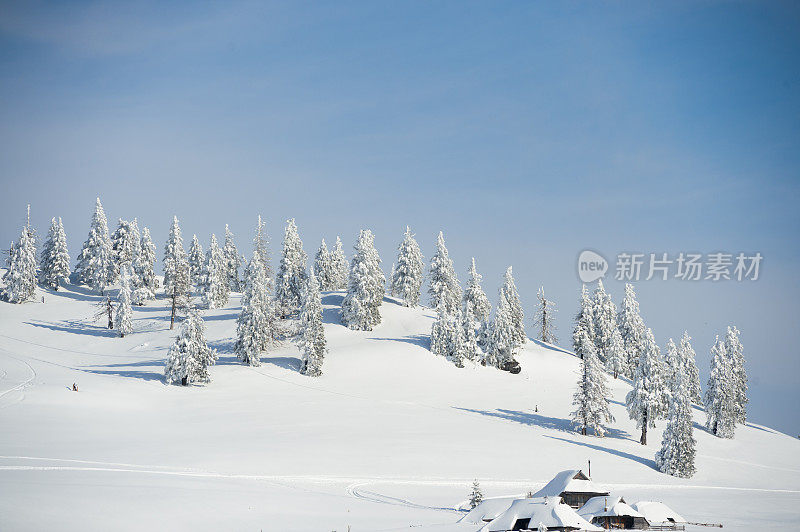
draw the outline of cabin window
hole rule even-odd
[[[517,531],[529,529],[530,519],[531,518],[524,518],[520,519],[517,519],[512,528],[513,531]]]

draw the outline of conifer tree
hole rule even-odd
[[[114,276],[114,264],[112,258],[111,244],[106,216],[99,198],[97,198],[88,236],[78,257],[78,263],[75,271],[76,281],[85,283],[98,293],[102,294],[108,284],[112,283]]]
[[[534,322],[539,330],[539,338],[543,343],[554,344],[558,341],[555,335],[556,327],[554,321],[554,315],[556,311],[554,302],[545,298],[543,286],[539,288],[537,295],[538,302],[537,309],[534,315]]]
[[[646,328],[639,312],[639,305],[636,299],[636,295],[632,284],[626,282],[625,293],[617,318],[617,324],[621,334],[625,348],[626,353],[625,372],[626,376],[632,378],[634,370],[637,366],[643,346]]]
[[[174,343],[168,350],[165,368],[165,379],[167,384],[178,383],[184,386],[195,383],[210,383],[209,366],[215,364],[218,357],[216,351],[209,348],[206,341],[204,331],[204,323],[196,309],[189,309],[187,317],[183,322],[179,334]]]
[[[504,275],[504,280],[499,296],[508,302],[509,315],[511,321],[514,340],[517,346],[521,346],[528,340],[525,331],[523,307],[513,278],[512,267],[509,266]]]
[[[705,402],[707,420],[706,427],[711,433],[721,438],[734,438],[738,412],[736,401],[737,396],[736,379],[732,360],[726,350],[724,342],[717,337],[711,351],[711,369],[706,389]]]
[[[164,258],[163,262],[164,274],[164,290],[167,297],[175,296],[177,306],[186,306],[189,289],[190,276],[188,259],[183,245],[183,241],[179,224],[177,217],[173,217],[173,221],[169,233],[168,239],[164,251]]]
[[[472,485],[472,490],[469,499],[469,503],[470,509],[473,509],[479,505],[483,500],[483,495],[479,483],[477,479],[475,479]]]
[[[677,347],[672,338],[669,338],[666,345],[664,356],[664,382],[668,390],[670,384],[673,380],[675,372],[683,372],[682,361]]]
[[[625,373],[626,354],[622,337],[618,328],[616,328],[612,331],[612,335],[607,354],[606,368],[612,374],[615,379],[621,374]]]
[[[266,225],[260,214],[258,218],[256,234],[253,241],[253,246],[259,258],[263,263],[265,273],[268,278],[272,278],[272,271],[270,259],[269,244],[269,239],[266,230]]]
[[[432,326],[431,335],[431,351],[435,354],[445,357],[456,365],[456,367],[464,367],[465,351],[465,343],[464,330],[461,312],[459,308],[454,315],[447,314],[444,305],[440,305],[437,309],[437,319]]]
[[[746,424],[746,406],[748,402],[747,393],[747,377],[744,365],[745,361],[743,353],[743,347],[739,339],[740,331],[734,326],[729,326],[726,331],[725,344],[725,349],[732,365],[733,383],[735,391],[736,419],[738,423]]]
[[[424,276],[424,270],[423,255],[408,225],[403,240],[398,247],[398,255],[397,264],[394,268],[390,280],[390,291],[391,295],[402,299],[405,306],[414,308],[418,305]]]
[[[475,361],[483,359],[483,352],[478,341],[478,329],[479,325],[473,313],[471,305],[465,304],[462,312],[463,318],[461,326],[462,326],[464,338],[463,342],[464,348],[464,358]]]
[[[305,285],[307,275],[306,270],[307,255],[303,249],[294,219],[289,219],[287,223],[283,245],[282,256],[279,267],[276,282],[276,303],[280,316],[285,317],[291,316],[299,311],[302,291]]]
[[[463,299],[465,324],[470,323],[475,330],[471,334],[469,330],[465,329],[465,336],[467,340],[467,344],[471,345],[471,335],[475,335],[478,346],[484,351],[487,349],[491,322],[490,323],[491,304],[488,299],[481,286],[482,277],[477,271],[474,258],[472,258],[470,267],[468,271],[469,277]]]
[[[273,309],[270,295],[268,289],[269,284],[262,260],[258,256],[258,251],[254,251],[254,255],[245,271],[245,278],[242,299],[242,309],[237,321],[237,339],[234,349],[239,359],[246,364],[253,366],[260,365],[260,353],[266,351],[272,340]]]
[[[67,248],[67,244],[63,226],[61,219],[52,218],[50,227],[41,255],[39,280],[42,285],[46,287],[58,290],[61,280],[69,278],[70,270],[70,259]]]
[[[701,388],[698,369],[696,363],[696,354],[690,343],[691,338],[686,330],[680,341],[679,348],[679,352],[681,360],[681,364],[684,370],[686,378],[686,385],[689,391],[690,398],[694,403],[698,404],[702,403]]]
[[[24,226],[20,235],[19,241],[12,245],[9,260],[9,267],[3,278],[5,285],[3,292],[3,298],[12,303],[21,303],[33,300],[35,296],[36,280],[37,275],[36,268],[36,252],[33,240],[32,233]]]
[[[223,308],[228,302],[230,292],[224,258],[221,250],[214,234],[212,234],[209,248],[206,254],[205,265],[203,269],[203,282],[201,286],[205,305],[210,309],[219,308]]]
[[[453,316],[461,301],[461,289],[444,241],[443,234],[440,230],[437,240],[437,250],[431,260],[429,275],[429,292],[432,308],[437,309],[442,304],[446,313]]]
[[[225,239],[223,247],[223,256],[227,281],[228,282],[229,290],[237,292],[242,291],[241,282],[239,278],[239,269],[242,263],[234,240],[234,236],[226,223],[225,230]]]
[[[655,421],[666,413],[666,402],[668,395],[666,391],[663,376],[663,365],[659,348],[656,343],[651,330],[647,329],[644,336],[644,340],[638,363],[634,372],[633,383],[633,389],[626,395],[626,405],[630,419],[637,421],[637,428],[643,429],[640,441],[641,445],[647,445],[647,427],[655,427]]]
[[[695,456],[695,441],[693,437],[693,424],[691,396],[686,368],[679,363],[671,374],[671,379],[669,383],[670,394],[669,409],[667,417],[668,422],[663,434],[661,450],[656,453],[655,461],[659,470],[667,474],[684,478],[690,478],[695,472],[694,460]],[[677,357],[679,358],[678,350],[670,338],[667,350],[674,349]]]
[[[583,329],[580,333],[583,337],[579,343],[582,350],[579,354],[582,360],[582,369],[577,388],[573,398],[573,405],[577,408],[572,414],[572,419],[576,426],[580,427],[582,435],[587,435],[588,429],[592,429],[595,435],[602,437],[605,435],[605,424],[615,421],[610,411],[608,397],[610,395],[607,387],[605,373],[596,352],[595,346],[588,337],[588,333]]]
[[[333,274],[332,290],[344,290],[348,288],[349,270],[347,259],[343,251],[342,243],[338,235],[337,237],[334,250],[331,254],[331,259]]]
[[[381,320],[379,306],[381,305],[385,286],[385,277],[380,268],[380,259],[374,247],[374,236],[370,230],[361,230],[355,248],[355,252],[351,262],[347,293],[342,303],[342,323],[350,329],[371,331]]]
[[[334,274],[331,254],[327,247],[325,240],[322,239],[321,244],[315,256],[313,271],[319,285],[321,291],[325,291],[334,290]]]
[[[515,332],[508,301],[503,297],[501,293],[494,317],[489,328],[487,344],[485,350],[486,354],[484,360],[486,365],[492,365],[500,369],[509,369],[515,365],[515,361],[514,357],[519,346],[515,339]]]
[[[119,219],[117,228],[111,236],[112,261],[114,266],[114,273],[113,280],[119,276],[122,269],[131,267],[139,252],[139,240],[138,227],[136,222],[127,220]]]
[[[601,362],[606,364],[613,331],[617,329],[616,316],[617,311],[610,295],[605,291],[601,278],[597,282],[597,287],[594,293],[592,315],[594,322],[594,341],[597,351],[597,355]]]
[[[134,283],[135,288],[132,297],[134,304],[141,305],[146,301],[155,299],[155,291],[157,287],[157,282],[154,269],[155,255],[155,246],[152,241],[148,227],[144,227],[142,233],[140,244],[140,252],[134,262],[133,268],[134,274]]]
[[[190,277],[190,284],[199,287],[203,286],[207,281],[205,278],[205,258],[202,246],[196,234],[194,234],[192,240],[189,251],[188,258]]]
[[[118,332],[121,337],[133,332],[131,300],[131,280],[130,266],[124,264],[120,273],[120,287],[117,299],[116,310],[114,316],[114,327]]]
[[[573,333],[573,348],[575,353],[578,354],[585,352],[585,347],[581,345],[584,340],[583,332],[586,336],[594,344],[594,333],[593,304],[585,285],[582,285],[581,294],[580,309],[575,318],[575,327]]]
[[[300,347],[303,353],[303,357],[301,365],[301,374],[314,377],[321,375],[324,356],[327,350],[322,317],[322,306],[319,285],[315,275],[311,273],[306,282],[306,287],[303,291],[300,315]]]

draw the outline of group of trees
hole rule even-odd
[[[582,360],[582,369],[574,399],[575,409],[573,419],[584,435],[590,429],[601,437],[605,432],[607,423],[613,422],[609,407],[609,394],[606,381],[606,372],[617,378],[620,374],[631,379],[633,388],[626,396],[626,405],[629,416],[641,430],[640,444],[647,445],[647,429],[654,427],[657,419],[668,419],[661,448],[656,455],[656,462],[660,470],[672,475],[686,477],[694,473],[694,445],[691,405],[701,401],[699,376],[689,335],[685,331],[678,345],[670,338],[667,343],[666,353],[663,357],[651,329],[646,327],[640,313],[633,285],[627,284],[619,313],[600,280],[592,296],[583,286],[573,334],[574,351]],[[717,339],[711,351],[712,363],[705,399],[708,430],[719,437],[732,437],[736,423],[745,421],[747,383],[742,346],[739,340],[739,331],[734,327],[729,327],[724,341]]]

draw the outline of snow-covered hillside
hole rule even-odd
[[[164,300],[133,309],[135,333],[120,339],[93,319],[97,297],[81,287],[70,286],[58,292],[42,291],[46,302],[0,306],[0,530],[215,530],[346,531],[404,529],[411,525],[454,524],[464,513],[454,510],[463,503],[476,477],[488,496],[521,493],[540,487],[559,470],[591,466],[592,476],[632,502],[641,499],[662,500],[693,522],[723,522],[726,530],[763,530],[800,523],[800,441],[762,426],[738,427],[735,440],[718,439],[703,431],[704,413],[695,410],[698,473],[689,481],[658,473],[653,463],[664,422],[650,436],[650,446],[643,447],[622,403],[630,384],[612,379],[614,424],[606,439],[578,435],[568,421],[579,361],[566,351],[529,341],[519,357],[523,373],[516,375],[480,366],[461,369],[428,351],[428,335],[435,315],[427,309],[408,309],[387,298],[381,308],[384,322],[371,332],[352,331],[338,324],[342,293],[323,294],[325,329],[330,350],[319,379],[300,375],[298,351],[290,342],[274,350],[256,368],[240,365],[232,351],[239,295],[225,308],[203,312],[209,344],[221,353],[209,386],[184,387],[164,385],[163,368],[166,351],[177,331],[169,331],[169,310]]]

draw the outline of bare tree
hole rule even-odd
[[[544,290],[541,286],[537,294],[538,302],[537,308],[534,315],[534,320],[535,326],[540,330],[539,339],[543,342],[553,344],[557,342],[557,338],[555,334],[556,327],[554,323],[554,314],[557,312],[554,301],[546,299],[544,295]]]

